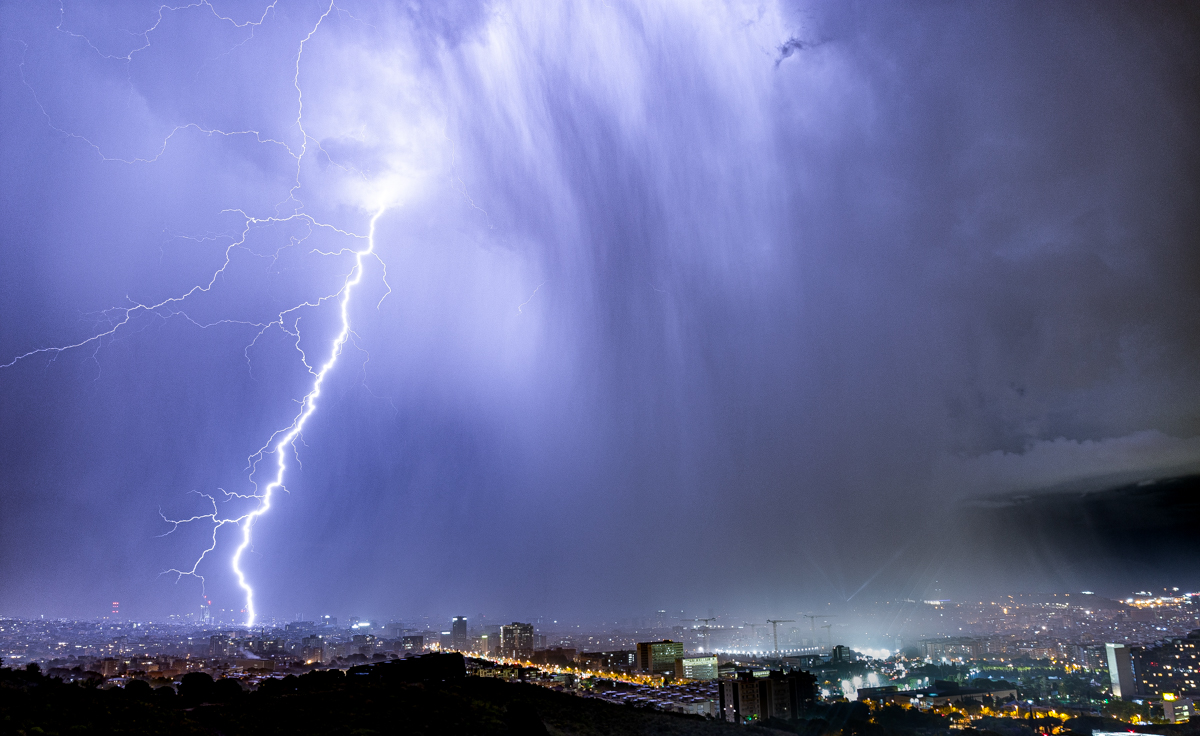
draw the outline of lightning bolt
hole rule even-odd
[[[388,206],[379,207],[369,219],[368,233],[364,236],[318,221],[301,210],[301,166],[310,144],[333,165],[366,178],[364,174],[351,166],[338,163],[304,128],[304,97],[300,79],[303,50],[330,14],[336,11],[358,20],[331,1],[299,44],[294,60],[294,84],[297,108],[293,124],[301,136],[297,148],[254,130],[220,130],[189,122],[174,127],[151,156],[112,156],[86,136],[58,127],[26,77],[24,55],[19,65],[21,79],[52,131],[85,144],[105,162],[132,165],[154,165],[178,135],[190,131],[208,137],[250,136],[261,145],[282,147],[295,162],[295,180],[272,217],[254,217],[241,210],[225,210],[243,217],[242,232],[225,247],[224,260],[205,283],[200,283],[183,293],[152,303],[130,301],[130,305],[101,311],[99,320],[107,322],[107,329],[98,329],[84,339],[69,344],[32,349],[0,365],[0,371],[39,355],[55,361],[61,353],[91,346],[93,361],[104,344],[136,326],[130,323],[144,315],[163,320],[179,317],[202,329],[224,325],[240,325],[257,331],[244,351],[249,365],[249,351],[272,326],[294,337],[295,348],[312,377],[309,391],[298,401],[299,409],[288,426],[274,432],[263,446],[248,458],[246,470],[254,493],[240,494],[219,489],[225,503],[234,499],[254,501],[252,509],[243,513],[222,514],[216,496],[194,491],[211,505],[211,512],[175,519],[158,513],[172,527],[160,537],[174,533],[180,526],[200,522],[211,523],[211,540],[188,569],[172,568],[162,573],[199,578],[203,587],[205,580],[199,568],[216,548],[218,530],[231,524],[240,527],[240,541],[231,558],[231,569],[245,597],[246,627],[256,622],[255,592],[242,565],[244,554],[252,547],[254,524],[271,509],[274,492],[286,489],[285,481],[291,458],[300,464],[296,443],[315,412],[326,381],[352,337],[351,306],[355,288],[361,283],[368,260],[375,260],[383,267],[382,282],[386,289],[380,303],[391,293],[386,265],[376,252],[376,225]],[[303,221],[311,230],[324,229],[364,242],[360,247],[328,251],[314,249],[309,253],[331,257],[353,256],[353,265],[338,291],[291,306],[269,321],[223,319],[205,323],[193,319],[183,308],[191,298],[211,291],[230,267],[235,249],[247,249],[246,240],[254,226]],[[176,6],[160,5],[153,26],[138,34],[143,44],[122,56],[104,54],[91,40],[64,27],[65,12],[61,4],[57,31],[82,41],[101,58],[129,63],[134,55],[151,47],[151,34],[161,25],[165,13],[200,9],[209,11],[218,21],[250,30],[250,36],[237,45],[246,44],[275,8],[275,1],[266,7],[258,21],[238,22],[217,12],[208,0]],[[298,311],[306,307],[317,307],[338,298],[341,330],[330,341],[324,361],[314,368],[301,346]],[[272,480],[261,488],[256,478],[260,462],[274,454],[275,470]],[[279,214],[284,206],[291,210],[290,214]]]
[[[354,288],[361,280],[364,269],[364,258],[374,255],[376,222],[385,211],[382,207],[373,216],[370,221],[366,247],[355,252],[355,265],[343,286],[340,306],[341,328],[331,343],[328,357],[316,373],[310,390],[301,403],[301,408],[288,428],[276,433],[256,455],[259,459],[268,452],[276,455],[276,474],[274,480],[263,489],[258,507],[240,519],[242,539],[232,558],[232,568],[246,597],[247,627],[253,626],[256,615],[254,604],[254,592],[240,566],[242,556],[251,543],[253,526],[256,520],[270,509],[273,491],[284,488],[284,480],[287,469],[287,449],[290,445],[295,452],[294,442],[301,434],[305,425],[314,412],[326,377],[336,364],[351,333],[349,306]]]

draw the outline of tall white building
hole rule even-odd
[[[1112,693],[1116,698],[1132,698],[1135,694],[1135,684],[1130,651],[1126,645],[1117,643],[1106,643],[1106,648]]]

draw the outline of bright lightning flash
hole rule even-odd
[[[217,545],[217,530],[227,525],[238,525],[241,539],[231,558],[232,570],[245,596],[246,626],[253,626],[257,617],[252,587],[242,566],[243,555],[251,547],[255,522],[270,510],[274,492],[284,490],[289,458],[316,408],[328,375],[333,369],[353,333],[350,316],[353,293],[362,280],[367,260],[374,259],[383,267],[382,283],[390,294],[385,265],[375,250],[376,223],[388,207],[377,208],[369,222],[369,232],[365,237],[316,220],[302,211],[303,205],[297,196],[301,190],[301,165],[311,143],[331,164],[344,171],[366,177],[354,167],[336,163],[303,126],[304,97],[300,83],[301,61],[306,43],[314,37],[324,20],[336,11],[356,20],[330,0],[308,34],[301,39],[294,61],[297,112],[293,123],[301,136],[298,148],[254,130],[219,130],[193,123],[177,125],[166,137],[153,157],[110,156],[85,136],[58,127],[25,77],[25,61],[20,63],[21,77],[51,130],[90,146],[105,162],[139,165],[155,164],[175,137],[190,131],[209,137],[252,136],[258,144],[282,147],[295,162],[295,180],[285,199],[276,206],[276,216],[254,217],[241,210],[226,210],[244,217],[242,234],[226,247],[224,261],[206,284],[199,284],[184,293],[155,303],[140,303],[100,313],[110,326],[75,344],[34,349],[0,365],[0,371],[35,356],[48,356],[51,362],[66,351],[91,346],[96,352],[142,314],[164,320],[179,316],[202,329],[224,325],[249,327],[257,331],[245,354],[267,330],[276,327],[295,338],[295,347],[313,380],[289,426],[275,432],[261,448],[248,458],[249,479],[256,492],[247,495],[220,490],[225,500],[252,500],[256,503],[250,511],[236,515],[221,514],[215,496],[196,492],[210,503],[213,511],[181,519],[162,518],[172,526],[162,537],[177,530],[181,525],[206,521],[212,524],[211,542],[189,569],[171,569],[164,572],[204,580],[198,569]],[[302,302],[282,311],[270,322],[229,319],[204,324],[190,317],[182,308],[190,297],[211,292],[232,262],[230,257],[235,249],[246,249],[246,239],[253,226],[304,221],[311,231],[322,228],[366,243],[364,247],[327,252],[311,251],[322,256],[354,255],[354,264],[337,292]],[[301,348],[298,309],[316,307],[340,297],[340,330],[330,342],[326,360],[315,369]],[[218,22],[249,31],[248,40],[276,9],[273,1],[256,21],[237,22],[218,13],[208,0],[199,0],[182,6],[160,5],[154,25],[138,34],[144,44],[122,56],[104,55],[88,38],[65,29],[62,6],[57,31],[84,42],[103,59],[129,64],[136,54],[151,47],[151,34],[159,27],[166,13],[193,11],[210,13]],[[260,488],[255,478],[260,461],[274,453],[275,473],[270,483]],[[308,236],[292,241],[294,246]]]
[[[355,265],[343,286],[340,307],[341,329],[332,341],[327,359],[316,373],[309,393],[302,399],[300,411],[294,418],[289,428],[276,433],[255,457],[260,458],[268,451],[276,455],[276,474],[274,480],[263,489],[258,507],[241,518],[239,522],[242,533],[242,540],[232,558],[232,568],[246,597],[247,626],[252,626],[256,616],[254,604],[254,592],[240,566],[242,555],[251,544],[253,526],[258,517],[270,509],[273,491],[284,487],[284,480],[287,468],[287,449],[290,445],[295,451],[294,443],[316,408],[326,376],[336,364],[351,333],[349,307],[354,287],[361,281],[364,268],[364,258],[374,254],[376,223],[385,210],[381,208],[371,217],[366,247],[355,252]]]

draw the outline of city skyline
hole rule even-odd
[[[1141,591],[1123,600],[1108,599],[1090,592],[1003,596],[991,602],[903,601],[899,612],[878,605],[865,613],[892,619],[892,631],[881,639],[893,648],[876,647],[881,638],[865,631],[864,611],[857,611],[858,620],[849,621],[845,611],[804,615],[811,627],[797,620],[738,621],[738,616],[675,617],[664,611],[624,620],[589,624],[536,618],[523,622],[485,616],[378,618],[322,616],[267,622],[248,631],[235,619],[224,622],[190,614],[156,622],[125,618],[116,613],[91,621],[0,618],[2,656],[13,666],[28,661],[50,664],[64,657],[72,661],[137,655],[193,658],[188,667],[202,667],[213,656],[252,658],[268,654],[283,664],[326,664],[373,641],[371,653],[391,647],[406,657],[428,651],[457,651],[526,662],[564,651],[567,660],[629,652],[628,667],[647,674],[672,674],[675,658],[718,654],[723,658],[758,660],[816,656],[837,664],[859,656],[880,661],[921,660],[943,662],[1047,660],[1107,671],[1115,677],[1132,678],[1127,665],[1113,669],[1113,647],[1135,652],[1184,638],[1191,643],[1199,620],[1200,593],[1174,590],[1157,593]],[[1114,694],[1129,699],[1132,688],[1150,687],[1156,694],[1162,684],[1113,681]],[[310,656],[300,651],[335,644],[341,648]],[[31,633],[44,626],[64,632],[48,638]],[[83,645],[74,644],[71,637],[82,637]],[[770,623],[786,624],[781,631]]]
[[[323,701],[321,720],[343,724],[361,721],[371,710],[360,705],[344,712],[346,692],[328,686],[344,682],[356,694],[365,684],[390,700],[419,682],[416,702],[386,711],[393,721],[433,720],[447,732],[460,732],[461,717],[427,701],[448,686],[510,697],[552,691],[565,698],[534,711],[539,721],[588,723],[636,712],[682,715],[694,720],[660,722],[693,734],[704,723],[759,724],[790,732],[823,724],[840,709],[857,708],[857,719],[915,733],[921,727],[1041,733],[1106,728],[1137,731],[1190,721],[1200,682],[1200,593],[1173,590],[1112,600],[1090,592],[1004,596],[989,602],[912,601],[904,633],[889,640],[893,650],[862,646],[853,623],[836,631],[826,622],[821,642],[816,621],[836,621],[841,614],[808,614],[809,630],[789,619],[768,619],[765,624],[711,615],[681,626],[664,610],[630,621],[627,630],[585,627],[565,621],[495,623],[482,616],[383,622],[326,615],[283,623],[265,621],[254,629],[192,616],[157,622],[0,619],[0,680],[6,688],[6,717],[46,724],[55,718],[42,714],[30,721],[30,689],[78,704],[81,698],[100,696],[113,703],[153,701],[165,718],[204,703],[209,724],[237,703],[259,715],[281,697],[289,713],[313,696]],[[322,732],[330,729],[305,718],[290,731]],[[57,717],[78,724],[87,713],[70,709]],[[109,711],[106,722],[129,717]],[[598,712],[587,701],[607,703]]]
[[[561,618],[541,614],[519,615],[483,611],[470,616],[424,613],[356,615],[334,610],[315,615],[298,612],[288,616],[265,616],[247,631],[290,630],[297,624],[360,632],[406,631],[434,637],[428,645],[461,649],[468,636],[474,641],[491,631],[493,647],[504,636],[500,629],[511,625],[531,626],[539,635],[599,637],[582,651],[602,649],[601,641],[633,641],[656,635],[682,637],[690,652],[708,650],[716,652],[770,655],[777,635],[784,651],[830,651],[838,641],[882,659],[899,653],[906,641],[995,634],[978,621],[960,628],[960,617],[980,616],[987,610],[1007,613],[1008,608],[1031,610],[1071,610],[1136,622],[1143,613],[1174,605],[1188,611],[1200,601],[1200,593],[1174,586],[1157,590],[1132,591],[1126,596],[1111,598],[1091,591],[1027,593],[1014,593],[983,599],[900,600],[829,604],[791,613],[798,619],[758,619],[743,612],[707,610],[704,617],[681,610],[660,609],[618,618],[587,617]],[[161,624],[219,631],[244,629],[241,610],[202,606],[199,612],[178,613],[155,619],[118,612],[116,601],[110,613],[80,620],[105,625],[130,627]],[[1124,642],[1154,642],[1166,629],[1129,623],[1134,628],[1122,638]],[[530,649],[545,649],[550,644],[530,638],[525,644]],[[29,620],[71,622],[71,617],[37,617]],[[0,619],[22,620],[1,610]]]

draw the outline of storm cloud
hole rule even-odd
[[[3,613],[85,615],[119,599],[135,617],[192,610],[201,583],[158,573],[193,561],[211,531],[162,522],[205,512],[204,494],[248,493],[247,458],[290,421],[311,377],[302,359],[330,342],[336,316],[330,296],[350,270],[345,252],[380,207],[376,250],[352,309],[354,333],[302,443],[287,491],[257,526],[249,571],[267,615],[459,613],[577,616],[670,609],[789,613],[815,601],[921,594],[937,573],[952,593],[1011,583],[970,550],[936,541],[962,505],[979,496],[1124,473],[1150,477],[1200,463],[1200,182],[1197,14],[1189,4],[957,3],[285,3],[252,10],[212,3],[172,12],[152,3],[6,4],[2,14],[0,360],[113,332],[69,351],[32,354],[0,372],[0,604]],[[216,604],[237,607],[225,528],[202,571]],[[1057,567],[1032,565],[1029,587],[1062,583]],[[213,286],[156,310],[136,310],[209,283]],[[1071,579],[1100,591],[1126,581]],[[952,549],[955,560],[934,570],[928,561]]]

